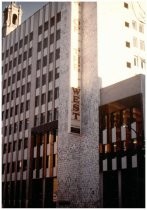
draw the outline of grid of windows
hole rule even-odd
[[[33,42],[29,44],[29,42],[33,41],[34,36],[33,32],[26,34],[23,38],[14,44],[2,54],[2,58],[4,61],[3,72],[8,74],[10,70],[12,73],[7,76],[3,83],[3,89],[6,89],[6,93],[2,95],[2,104],[9,103],[13,100],[13,107],[12,105],[5,109],[2,114],[2,119],[8,119],[14,117],[14,120],[15,121],[3,126],[3,135],[4,137],[8,135],[15,134],[29,128],[29,120],[28,116],[29,112],[26,112],[26,114],[22,115],[26,111],[30,110],[30,100],[27,93],[31,92],[31,87],[30,76],[28,81],[27,78],[32,72],[32,63],[31,58],[33,54]],[[55,79],[59,78],[59,68],[55,68],[44,74],[42,68],[55,61],[54,59],[60,59],[60,48],[53,50],[51,50],[48,55],[43,55],[45,56],[40,58],[38,55],[38,59],[36,62],[36,71],[41,70],[39,75],[36,79],[36,89],[50,82],[52,82],[55,76]],[[53,120],[58,119],[58,108],[51,107],[50,110],[46,110],[46,112],[40,113],[35,115],[34,120],[34,125],[42,124],[46,122],[50,122]],[[55,89],[50,90],[46,93],[43,93],[35,97],[35,107],[45,104],[54,100],[59,97],[59,89],[57,86]],[[56,41],[60,40],[61,34],[60,28],[55,32],[44,38],[38,42],[37,51],[40,52],[43,48],[45,49]],[[13,152],[17,150],[21,150],[24,144],[24,150],[28,145],[28,139],[27,138],[23,139],[14,140],[13,143],[4,144],[3,153],[9,152]],[[42,25],[38,27],[38,35],[42,35],[43,31],[47,31],[51,27],[55,26],[55,21],[58,23],[61,19],[61,11],[53,17]],[[17,162],[16,165],[12,161],[12,171],[15,172],[15,166],[18,172],[23,165],[24,170],[26,170],[27,162],[26,160]],[[55,166],[56,158],[54,154],[53,161],[53,166]],[[7,164],[8,171],[11,170],[10,164]],[[13,88],[9,88],[9,93],[6,86],[10,86]],[[17,114],[24,118],[18,118],[17,120]],[[5,167],[3,166],[3,172]]]

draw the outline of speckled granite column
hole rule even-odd
[[[59,130],[58,153],[58,181],[59,185],[58,192],[58,207],[99,207],[99,167],[98,144],[98,137],[99,133],[98,122],[99,90],[99,86],[97,64],[97,12],[96,3],[82,3],[82,18],[81,22],[82,30],[81,34],[82,46],[82,78],[81,85],[82,83],[81,98],[81,135],[68,134],[68,121],[69,85],[70,55],[70,25],[71,15],[70,11],[71,7],[71,3],[64,3],[62,9],[61,38],[61,46],[60,69],[60,87],[59,110]]]

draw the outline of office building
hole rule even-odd
[[[145,14],[142,1],[134,3],[127,1],[122,1],[111,4],[101,2],[49,2],[25,21],[21,23],[22,8],[15,3],[11,3],[4,11],[2,58],[2,118],[3,122],[2,133],[3,154],[2,163],[2,197],[3,207],[80,207],[144,207],[145,190],[144,185],[145,180],[144,163],[144,96],[145,92],[144,88],[145,60],[145,36],[144,32],[145,22]]]

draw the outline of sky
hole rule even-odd
[[[31,2],[24,1],[20,2],[16,1],[17,6],[18,5],[21,5],[21,7],[23,11],[22,18],[22,22],[24,21],[31,16],[38,10],[44,6],[44,5],[48,3],[49,2],[42,1],[44,2],[34,1],[36,2],[31,1],[33,2],[29,1]],[[3,12],[4,8],[10,4],[10,2],[6,1],[2,1],[2,10]]]

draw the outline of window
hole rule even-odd
[[[13,144],[13,151],[17,150],[16,149],[16,141],[14,141]],[[15,130],[15,132],[16,132],[16,131]]]
[[[6,74],[8,69],[8,64],[5,64],[4,71]]]
[[[42,86],[46,84],[46,74],[45,74],[43,75],[42,76]]]
[[[15,115],[19,114],[18,113],[18,105],[16,105],[15,108]]]
[[[17,123],[14,123],[14,133],[18,132],[17,131]]]
[[[11,77],[9,77],[8,80],[8,86],[10,86],[11,82]]]
[[[144,25],[140,23],[139,26],[139,32],[144,33]]]
[[[11,93],[11,100],[13,100],[15,96],[15,92],[14,89]]]
[[[25,36],[24,41],[24,45],[26,45],[28,41],[28,36]]]
[[[10,163],[7,163],[7,173],[11,172],[10,171],[9,168],[10,170]]]
[[[15,171],[15,162],[12,162],[12,173],[16,172]]]
[[[41,113],[41,123],[40,121],[41,124],[45,123],[45,113]]]
[[[17,15],[15,14],[13,14],[12,19],[12,23],[15,24],[17,23]]]
[[[56,165],[56,154],[53,154],[53,167],[57,166]]]
[[[17,62],[17,58],[14,58],[13,63],[13,67],[15,67]]]
[[[13,74],[12,77],[12,84],[15,83],[15,74]]]
[[[32,66],[30,64],[28,67],[28,75],[32,74],[31,73]]]
[[[31,82],[27,83],[27,93],[30,92],[31,88],[31,83],[29,83]]]
[[[25,51],[23,55],[23,60],[24,62],[27,58],[27,51]]]
[[[48,28],[48,22],[47,20],[44,24],[44,30],[45,32]]]
[[[19,55],[18,59],[18,63],[19,65],[22,61],[22,55]]]
[[[6,103],[5,102],[6,95],[5,97],[5,94],[2,98],[2,104]]]
[[[13,46],[11,46],[10,49],[10,54],[14,53],[13,52]]]
[[[49,156],[47,156],[46,161],[46,168],[49,168]]]
[[[14,50],[15,51],[17,51],[18,45],[18,43],[15,43]]]
[[[38,124],[38,117],[39,116],[35,115],[34,120],[34,126],[37,126]]]
[[[6,50],[6,57],[8,57],[9,51],[10,50]]]
[[[7,126],[5,126],[4,132],[4,136],[8,135],[7,134]]]
[[[43,67],[47,65],[47,56],[44,56],[43,59]]]
[[[2,60],[4,60],[4,53],[2,53]]]
[[[21,88],[17,88],[16,91],[16,97],[19,97],[20,89]]]
[[[29,49],[29,53],[28,57],[31,57],[32,55],[32,48]]]
[[[52,17],[50,21],[51,28],[54,24],[55,22],[55,17]]]
[[[7,108],[6,113],[5,119],[6,118],[7,119],[9,115],[9,110]]]
[[[19,131],[23,130],[22,129],[22,121],[20,121],[19,124]]]
[[[17,166],[17,172],[19,172],[20,171],[22,162],[20,161],[18,161],[17,164],[16,168]]]
[[[126,42],[126,47],[130,48],[130,42]]]
[[[48,90],[48,102],[52,101],[53,93],[51,89],[49,92]]]
[[[38,30],[38,34],[39,36],[42,32],[42,26],[43,25],[39,26]]]
[[[56,49],[56,59],[59,59],[60,57],[60,48]]]
[[[33,32],[31,32],[29,38],[31,42],[33,38]]]
[[[128,3],[124,2],[124,7],[127,8],[128,8]]]
[[[39,96],[36,96],[35,99],[35,107],[39,106]]]
[[[26,137],[24,140],[24,149],[26,149],[28,145],[28,139]]]
[[[33,167],[32,167],[34,171],[37,167],[37,159],[35,158],[33,158],[33,164],[32,162]]]
[[[42,94],[41,99],[41,103],[42,105],[45,104],[46,100],[46,94],[44,94],[46,93]]]
[[[21,103],[20,106],[20,113],[23,113],[24,111],[24,103]]]
[[[9,64],[9,71],[12,67],[12,61],[10,61]]]
[[[4,120],[4,111],[2,111],[2,120]]]
[[[41,60],[37,60],[37,70],[41,68]]]
[[[25,119],[25,130],[28,129],[29,123],[29,119]]]
[[[51,52],[49,56],[49,63],[52,63],[53,61],[53,52]]]
[[[6,173],[5,172],[6,165],[4,164],[2,164],[2,174]]]
[[[9,102],[10,98],[10,93],[8,93],[7,96],[7,102]]]
[[[52,121],[52,111],[51,110],[47,112],[47,121],[50,122]]]
[[[27,112],[30,108],[30,101],[28,99],[26,102],[26,110]]]
[[[43,168],[42,167],[43,161],[42,162],[42,157],[40,157],[39,160],[39,169]]]
[[[13,115],[13,107],[11,107],[10,112],[10,117],[14,116]]]
[[[11,135],[12,131],[12,125],[10,123],[9,128],[9,135]],[[9,150],[8,152],[10,152]]]
[[[3,153],[5,154],[7,150],[7,144],[4,144],[3,149]]]
[[[136,56],[134,56],[134,66],[138,66],[138,57]]]
[[[49,76],[48,81],[49,82],[51,82],[53,79],[53,71],[51,71],[50,70],[48,78]]]
[[[45,38],[43,42],[43,48],[46,48],[48,45],[48,38]]]
[[[137,22],[133,20],[132,23],[132,25],[133,29],[137,30]]]
[[[11,152],[12,144],[13,143],[9,143],[8,146],[8,153]],[[10,126],[11,126],[11,125],[10,124]]]
[[[22,71],[22,78],[24,78],[26,74],[26,69],[25,67]]]
[[[58,108],[55,108],[54,111],[54,120],[58,120]]]
[[[57,14],[57,22],[61,21],[61,12],[60,12],[58,13]]]
[[[126,64],[128,68],[131,68],[131,64],[132,63],[128,62]]]
[[[50,44],[53,44],[54,42],[54,33],[50,35]]]
[[[18,150],[21,150],[22,142],[21,138],[20,140],[19,138],[18,145]]]
[[[57,30],[56,35],[56,41],[60,39],[60,30]]]
[[[145,69],[145,59],[140,58],[141,60],[141,68],[144,69]]]
[[[40,77],[38,78],[36,78],[36,90],[40,85]]]
[[[125,26],[128,27],[129,27],[129,23],[127,22],[125,22]]]
[[[21,39],[19,42],[19,48],[21,48],[23,44],[23,40]]]
[[[3,83],[3,89],[6,88],[6,80],[4,80]]]
[[[134,47],[138,47],[138,42],[137,37],[133,37],[133,45]]]
[[[21,71],[17,72],[17,81],[19,81],[21,76],[21,72],[19,72]]]
[[[145,44],[143,40],[140,40],[140,49],[144,51],[145,51]]]
[[[56,87],[55,90],[55,99],[59,98],[59,87]]]
[[[59,72],[59,68],[58,66],[55,70],[55,79],[58,79],[59,78],[59,74],[58,70]]]
[[[38,44],[38,49],[37,50],[38,52],[41,51],[42,44],[41,40]]]

